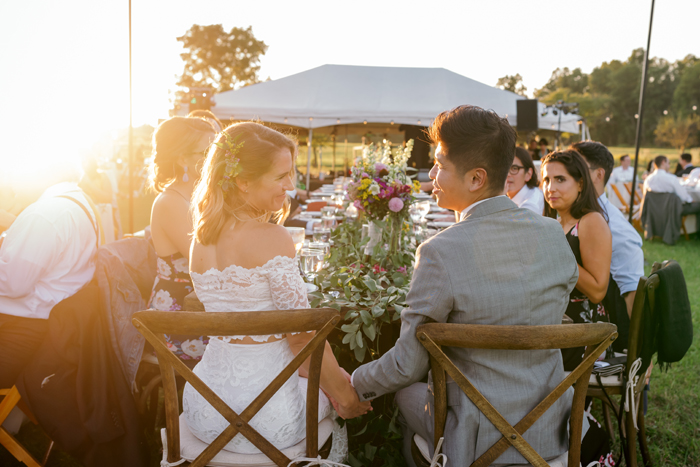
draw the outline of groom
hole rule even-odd
[[[353,373],[352,382],[362,402],[396,391],[395,401],[403,418],[404,455],[411,466],[410,442],[416,432],[430,443],[432,455],[433,425],[432,395],[428,384],[422,383],[429,371],[429,355],[416,338],[416,327],[427,322],[502,325],[560,325],[571,292],[578,280],[578,267],[561,227],[556,221],[519,208],[504,195],[504,183],[514,159],[516,134],[507,121],[493,112],[473,106],[462,106],[438,115],[428,133],[436,145],[435,164],[430,173],[439,206],[461,212],[461,221],[421,245],[417,250],[414,274],[407,300],[408,306],[402,313],[401,334],[394,347],[378,360],[362,366]],[[515,425],[564,378],[560,350],[515,351],[444,348],[445,352],[476,387],[511,424]],[[500,433],[459,389],[455,382],[448,378],[444,450],[451,465],[469,465],[502,437]],[[567,423],[573,392],[570,388],[523,436],[544,459],[552,459],[568,449]],[[511,446],[494,464],[527,464],[526,460]]]

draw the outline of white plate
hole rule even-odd
[[[452,214],[446,211],[445,212],[437,213],[429,213],[426,217],[427,219],[431,219],[432,220],[444,218],[446,216],[451,216]]]
[[[305,284],[307,288],[307,293],[311,293],[316,291],[320,288],[314,284],[309,283],[305,283]]]
[[[421,192],[414,194],[414,197],[418,199],[429,199],[432,197],[428,194],[423,192]]]
[[[435,221],[437,222],[432,222],[428,224],[430,225],[439,228],[446,228],[451,226],[455,224],[455,222],[439,221]]]
[[[321,217],[321,214],[323,214],[319,211],[304,211],[297,217],[301,216],[306,217]]]

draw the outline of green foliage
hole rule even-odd
[[[184,95],[183,89],[197,87],[211,87],[216,92],[224,92],[241,85],[249,85],[259,81],[258,76],[260,57],[265,54],[268,46],[253,35],[252,27],[244,28],[233,27],[230,32],[226,32],[221,25],[200,26],[195,24],[183,35],[176,39],[183,44],[185,52],[180,55],[184,62],[184,69],[182,75],[178,78],[177,85],[182,89],[175,94],[179,102]]]
[[[320,289],[310,295],[312,307],[332,307],[343,312],[343,319],[338,328],[339,337],[332,339],[335,355],[342,367],[351,372],[363,363],[378,359],[393,346],[399,334],[401,311],[405,308],[414,259],[414,252],[409,243],[395,253],[383,246],[391,241],[391,229],[382,228],[383,238],[370,255],[364,255],[364,248],[369,238],[361,239],[362,220],[355,222],[348,221],[339,225],[332,234],[333,246],[327,268],[319,273],[315,280]],[[348,463],[354,467],[367,466],[405,466],[401,453],[401,436],[395,421],[398,412],[393,406],[393,393],[374,400],[372,412],[360,418],[348,421],[350,452]]]
[[[692,146],[697,143],[697,137],[700,131],[700,120],[697,116],[675,117],[670,115],[661,119],[655,131],[656,139],[658,143],[667,144],[677,149],[682,153],[686,147]]]
[[[633,145],[636,131],[638,104],[644,55],[643,49],[635,49],[626,61],[614,60],[603,63],[589,74],[585,74],[579,69],[557,68],[545,86],[535,91],[535,96],[544,103],[551,104],[559,100],[579,103],[580,113],[586,120],[594,138],[608,145]],[[692,54],[681,60],[671,63],[662,58],[652,58],[649,63],[642,133],[642,141],[648,143],[654,140],[654,132],[664,115],[677,115],[686,116],[692,112],[692,105],[700,105],[700,61]]]
[[[515,93],[522,96],[526,96],[527,88],[524,86],[522,77],[519,73],[514,75],[507,75],[498,79],[496,87]]]

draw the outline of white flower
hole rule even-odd
[[[190,357],[197,358],[202,356],[206,347],[202,341],[198,339],[193,339],[191,340],[187,340],[181,343],[181,348],[183,352]]]
[[[369,188],[370,193],[375,196],[379,194],[381,190],[381,187],[376,182],[372,182],[372,183]]]
[[[157,262],[157,270],[158,274],[163,276],[168,277],[172,274],[172,271],[170,267],[165,261],[158,257]]]
[[[173,304],[173,300],[170,295],[168,291],[161,289],[156,293],[152,303],[152,307],[156,310],[163,311],[169,311]]]
[[[173,261],[172,263],[176,271],[182,273],[189,273],[188,264],[188,260],[185,258],[180,258],[178,259]]]

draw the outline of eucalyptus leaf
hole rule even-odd
[[[359,362],[363,362],[364,360],[365,355],[366,351],[366,347],[354,347],[353,349],[355,357]]]
[[[352,333],[356,332],[359,328],[359,324],[354,323],[352,324],[345,324],[341,326],[341,330],[344,332],[349,333],[353,332]]]
[[[363,338],[362,337],[362,333],[358,333],[360,332],[356,333],[356,342],[358,347],[363,348],[364,346]]]
[[[371,325],[364,325],[363,328],[362,328],[365,334],[370,340],[370,341],[374,341],[374,340],[376,336],[376,329],[374,324],[369,324]]]
[[[366,326],[371,324],[372,322],[372,317],[368,311],[364,309],[360,310],[360,315],[363,322]]]

